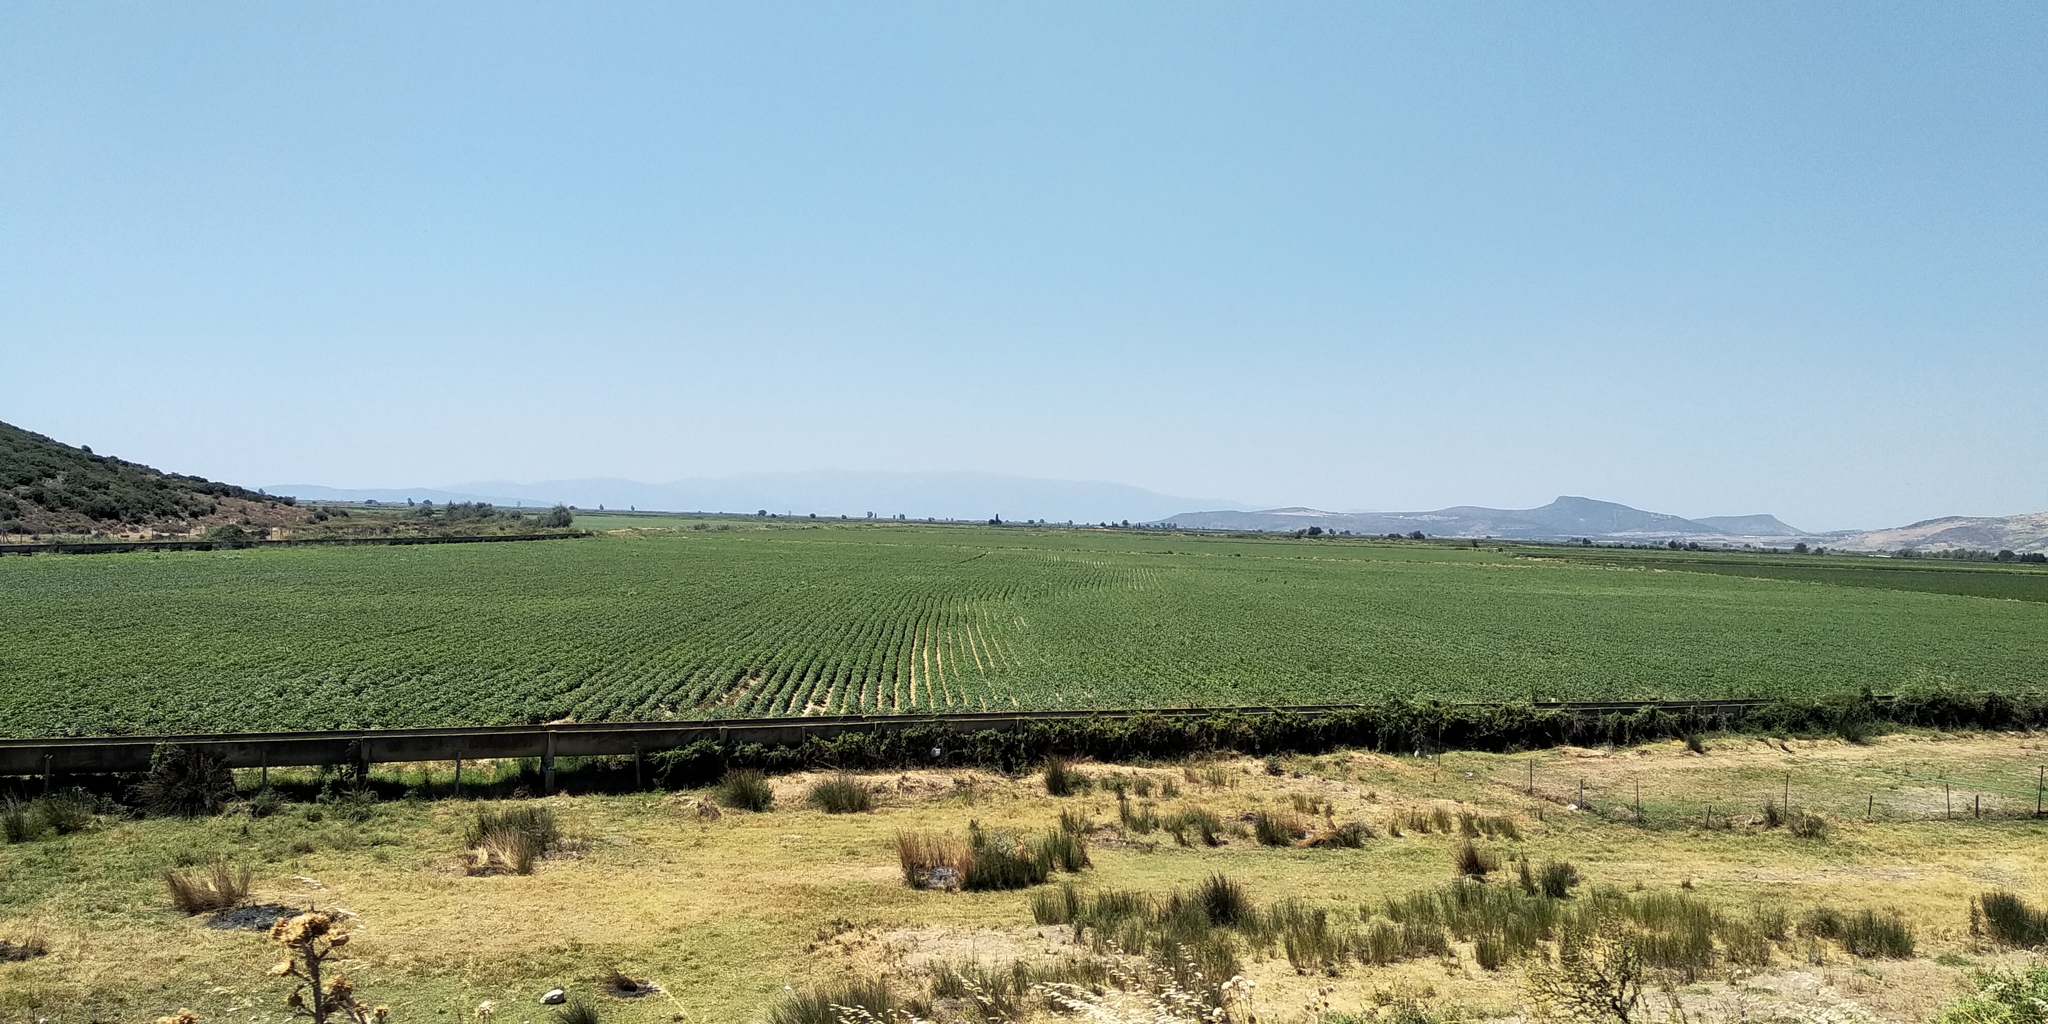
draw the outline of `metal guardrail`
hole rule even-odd
[[[48,775],[144,771],[158,744],[194,745],[225,759],[229,767],[252,768],[532,757],[551,765],[556,757],[641,754],[680,748],[703,739],[742,743],[791,744],[853,732],[885,732],[917,727],[938,727],[960,732],[1012,730],[1033,723],[1081,720],[1127,720],[1139,717],[1196,718],[1233,714],[1249,716],[1325,714],[1371,708],[1361,704],[1250,706],[952,713],[927,715],[827,716],[681,721],[585,723],[220,734],[181,734],[0,740],[0,775]],[[1463,702],[1466,707],[1530,707],[1536,710],[1629,713],[1651,708],[1679,711],[1736,711],[1771,703],[1768,699],[1503,703]]]

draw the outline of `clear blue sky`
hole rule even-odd
[[[0,8],[0,419],[165,467],[243,482],[403,485],[607,475],[646,479],[800,469],[973,469],[1344,509],[1536,504],[1572,492],[1693,516],[1771,511],[1809,530],[2048,509],[2048,5],[2036,3],[1364,4],[414,4],[12,3]]]

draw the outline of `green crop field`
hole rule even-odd
[[[1795,695],[1930,687],[2037,691],[2047,684],[2048,572],[1914,565],[1833,556],[1808,560],[1294,539],[1001,527],[623,517],[578,521],[598,528],[641,527],[585,540],[429,547],[310,548],[0,559],[0,733],[17,735],[315,728],[852,712],[1338,701],[1396,696],[1489,699]]]

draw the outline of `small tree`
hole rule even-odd
[[[153,750],[148,774],[137,788],[137,794],[147,810],[158,815],[192,816],[217,813],[235,794],[234,778],[224,759],[199,747],[176,744],[159,744]]]
[[[352,982],[336,968],[328,977],[327,961],[351,940],[344,923],[317,911],[276,920],[271,933],[273,939],[287,948],[287,958],[271,969],[272,976],[298,978],[301,982],[285,999],[294,1017],[313,1020],[314,1024],[327,1024],[331,1020],[359,1024],[384,1024],[390,1010],[385,1006],[369,1007],[355,997]]]
[[[558,504],[548,512],[538,517],[537,521],[540,526],[550,528],[565,528],[573,525],[574,519],[572,511],[565,505]]]

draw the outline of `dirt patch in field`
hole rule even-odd
[[[218,930],[237,930],[268,931],[280,917],[288,917],[308,912],[307,908],[301,908],[271,903],[238,907],[219,912],[209,917],[206,923],[207,927]]]

